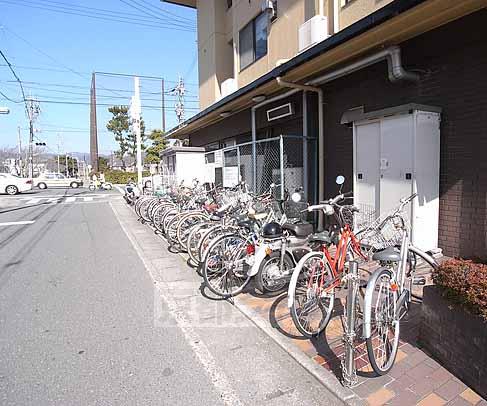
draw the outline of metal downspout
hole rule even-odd
[[[324,200],[324,167],[325,169],[324,160],[324,113],[323,109],[324,93],[321,88],[308,85],[303,85],[285,81],[281,77],[277,77],[276,79],[279,86],[291,88],[304,91],[311,91],[318,94],[318,108],[319,106],[318,115],[318,200],[319,202]],[[323,223],[323,217],[321,211],[319,213],[318,227],[321,231]]]
[[[324,97],[323,90],[315,85],[321,85],[347,75],[376,63],[386,58],[388,65],[388,76],[390,81],[394,83],[400,80],[414,81],[415,82],[420,80],[419,74],[408,71],[402,66],[401,49],[399,46],[392,46],[385,49],[360,59],[342,68],[337,69],[313,80],[308,82],[304,85],[288,82],[279,77],[275,78],[279,86],[308,91],[313,91],[318,93],[319,114],[318,117],[319,133],[318,140],[318,158],[319,168],[318,181],[319,185],[318,200],[321,201],[325,200],[324,193],[324,115],[323,107]],[[322,224],[322,220],[320,216],[319,227],[321,228]]]
[[[256,110],[261,107],[273,102],[281,99],[286,98],[300,91],[296,89],[297,90],[292,90],[285,93],[266,100],[262,102],[257,104],[251,108],[251,119],[252,141],[252,152],[253,174],[253,180],[252,185],[254,193],[257,193],[257,176],[256,178],[257,170],[257,158],[256,143],[257,139],[256,116]]]

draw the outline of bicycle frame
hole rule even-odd
[[[347,252],[350,245],[354,253],[365,259],[367,259],[361,251],[359,243],[353,232],[348,225],[345,225],[340,234],[340,238],[336,250],[335,257],[332,256],[327,246],[323,244],[321,250],[329,264],[332,272],[333,280],[325,289],[325,293],[332,289],[341,285],[341,276],[345,268],[345,264],[347,261]],[[323,272],[320,282],[320,288],[323,287],[325,275]]]
[[[406,274],[409,254],[411,252],[417,255],[427,262],[431,267],[435,268],[439,265],[434,258],[426,253],[415,247],[410,242],[409,235],[405,227],[403,233],[400,254],[401,259],[396,269],[392,268],[380,268],[375,271],[369,279],[365,294],[364,303],[363,326],[363,339],[371,338],[372,330],[372,313],[372,303],[375,284],[380,273],[383,269],[387,269],[391,274],[391,280],[398,292],[398,299],[394,303],[394,311],[395,319],[400,319],[399,311],[406,302],[409,303],[411,300],[411,291],[412,283],[414,279],[414,271],[409,275]],[[407,287],[405,285],[408,278],[411,286]]]

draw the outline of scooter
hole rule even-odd
[[[263,293],[280,291],[284,288],[291,278],[294,268],[302,257],[311,251],[308,242],[308,236],[313,233],[313,224],[302,221],[293,223],[287,222],[281,225],[276,222],[270,222],[263,227],[260,240],[255,249],[255,255],[253,264],[250,272],[251,276],[255,276],[256,286],[259,291]],[[294,203],[299,203],[302,199],[301,193],[298,191],[292,194],[291,199]]]
[[[99,185],[98,189],[101,190],[111,190],[113,189],[113,185],[109,182],[101,182]],[[89,190],[94,191],[96,190],[96,186],[94,182],[92,181],[91,181],[89,186]]]
[[[129,205],[133,205],[135,202],[141,195],[140,189],[138,188],[137,184],[133,182],[129,182],[124,188],[125,192],[123,197]]]

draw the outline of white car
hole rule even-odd
[[[10,174],[0,173],[0,193],[5,193],[10,195],[14,195],[18,193],[27,191],[32,190],[33,183],[32,179],[27,178],[23,178],[15,175]]]
[[[63,174],[59,173],[46,173],[34,179],[35,185],[40,189],[45,189],[48,187],[66,187],[77,188],[84,185],[82,179],[71,177],[67,177]]]

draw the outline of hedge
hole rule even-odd
[[[442,289],[446,297],[468,309],[471,313],[481,315],[487,322],[487,265],[470,260],[456,259],[450,259],[441,264],[438,269],[433,272],[433,282]]]
[[[113,170],[115,171],[108,171],[104,172],[106,181],[109,182],[116,184],[126,184],[131,179],[135,181],[137,180],[137,173],[126,172],[122,171],[117,171]],[[143,173],[143,177],[147,177],[151,175],[149,171],[144,171]]]

